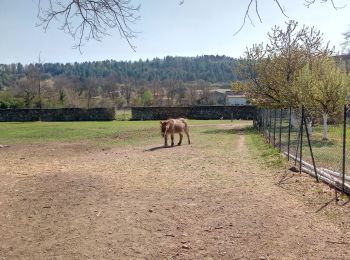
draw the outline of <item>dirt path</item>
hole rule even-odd
[[[6,152],[0,151],[2,163],[0,167],[0,259],[236,259],[350,259],[349,235],[332,221],[308,208],[294,197],[275,185],[274,173],[266,171],[248,150],[244,132],[226,128],[204,129],[197,132],[192,145],[163,149],[147,145],[128,146],[99,150],[68,144],[52,148],[40,146],[10,147]]]

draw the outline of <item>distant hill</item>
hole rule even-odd
[[[238,64],[238,60],[230,57],[224,56],[205,55],[194,57],[176,57],[168,56],[162,59],[156,58],[151,60],[127,61],[121,61],[109,60],[92,62],[72,63],[46,63],[42,65],[42,72],[49,74],[53,77],[62,75],[69,77],[78,77],[81,79],[92,77],[100,78],[111,77],[117,82],[121,83],[127,80],[144,81],[149,81],[157,80],[161,81],[168,80],[176,80],[184,82],[203,81],[212,83],[233,81],[237,80],[237,76],[234,71],[235,66]],[[17,64],[5,65],[13,73],[20,74],[25,72],[28,65]]]
[[[339,61],[344,65],[347,72],[349,73],[350,71],[350,54],[345,54],[341,55],[337,55],[333,57],[338,61]]]

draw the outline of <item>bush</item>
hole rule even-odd
[[[11,92],[9,91],[0,91],[0,109],[18,108],[23,107],[24,102],[23,101],[23,100],[15,98]]]

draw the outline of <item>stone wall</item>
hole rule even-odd
[[[202,119],[206,120],[211,119],[221,119],[219,118],[228,119],[246,119],[253,120],[256,110],[255,106],[245,105],[247,106],[202,106],[180,107],[132,107],[132,120],[164,120],[169,118],[173,118],[182,117],[190,119]]]
[[[13,122],[36,121],[109,121],[115,119],[115,112],[114,108],[94,108],[90,109],[72,108],[64,108],[60,109],[0,109],[0,122]]]

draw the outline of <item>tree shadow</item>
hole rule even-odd
[[[245,129],[243,128],[233,128],[229,129],[215,129],[203,131],[202,133],[207,134],[237,134],[241,135],[245,133]]]
[[[287,169],[280,179],[276,184],[278,186],[285,185],[283,184],[288,184],[293,183],[288,180],[292,180],[290,179],[294,178],[295,175],[288,170],[287,172]]]
[[[314,212],[317,213],[319,212],[328,206],[331,202],[336,201],[336,198],[333,198],[327,202]]]
[[[312,146],[318,148],[327,147],[331,147],[336,145],[337,144],[336,141],[332,140],[311,140],[311,142]]]

